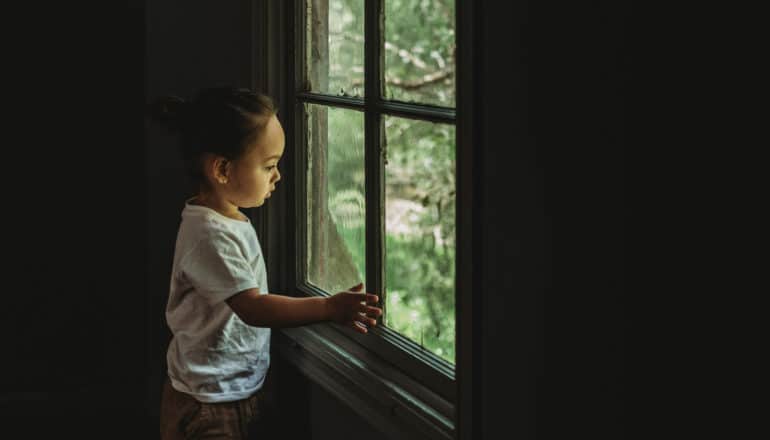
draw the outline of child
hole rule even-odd
[[[177,237],[166,316],[173,335],[167,353],[168,375],[163,390],[160,419],[162,439],[207,438],[248,438],[248,424],[259,417],[259,403],[270,362],[270,329],[297,326],[331,320],[365,334],[381,314],[377,296],[362,292],[362,284],[328,297],[297,298],[268,293],[265,264],[255,231],[249,220],[237,209],[262,206],[276,188],[281,176],[277,165],[284,152],[284,133],[271,99],[248,90],[222,87],[202,90],[190,103],[175,97],[160,98],[151,107],[152,118],[178,132],[181,151],[191,177],[199,187],[198,194],[186,201]]]

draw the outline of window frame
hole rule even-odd
[[[464,424],[462,431],[470,433],[471,413],[467,411],[461,420],[459,408],[471,405],[471,309],[472,243],[471,238],[472,172],[471,132],[472,124],[469,94],[472,84],[468,62],[473,57],[469,36],[472,9],[471,2],[457,0],[455,9],[457,53],[455,109],[383,100],[380,92],[384,71],[380,67],[382,42],[365,45],[365,78],[371,78],[371,72],[377,72],[378,81],[366,81],[364,99],[305,92],[305,0],[262,0],[254,4],[255,41],[255,58],[252,62],[256,85],[276,97],[285,129],[288,155],[283,159],[284,191],[275,195],[267,208],[253,213],[266,252],[271,280],[278,280],[284,293],[297,296],[328,295],[315,286],[305,283],[306,239],[305,222],[295,221],[306,208],[306,137],[305,104],[318,104],[330,107],[363,110],[365,122],[366,201],[379,200],[379,207],[373,211],[367,202],[367,291],[375,291],[383,285],[384,265],[381,256],[384,237],[384,171],[381,160],[371,160],[379,154],[378,143],[383,141],[384,127],[379,125],[386,115],[455,125],[457,178],[456,215],[456,279],[455,326],[456,364],[452,365],[391,329],[380,326],[371,329],[369,335],[362,335],[329,323],[281,330],[274,333],[276,350],[328,391],[345,401],[384,431],[401,436],[420,431],[424,438],[459,438],[458,423]],[[365,42],[385,38],[382,23],[384,1],[366,0]],[[379,132],[379,139],[369,134]]]

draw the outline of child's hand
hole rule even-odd
[[[375,326],[377,322],[375,318],[382,314],[382,309],[374,306],[379,300],[378,296],[373,294],[362,292],[363,284],[360,283],[347,291],[340,292],[332,296],[326,298],[329,319],[337,323],[351,328],[360,333],[367,333],[367,326]]]

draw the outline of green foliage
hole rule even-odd
[[[365,258],[365,173],[364,150],[364,118],[361,112],[333,108],[328,110],[329,120],[329,138],[327,144],[329,151],[327,172],[329,192],[329,211],[338,231],[350,252],[361,280],[365,280]]]
[[[385,65],[386,83],[385,98],[452,107],[455,101],[454,85],[455,77],[455,19],[454,0],[385,0]]]
[[[455,232],[455,150],[454,126],[390,117],[386,119],[388,162],[386,168],[386,216],[388,223],[386,242],[387,324],[450,362],[454,362]],[[393,219],[391,211],[402,214]]]
[[[363,96],[364,83],[364,0],[330,0],[329,5],[329,81],[328,90],[322,90],[333,95],[340,94],[355,96]]]

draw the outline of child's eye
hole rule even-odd
[[[276,168],[276,165],[274,165],[266,167],[267,170],[270,171],[275,168]]]

